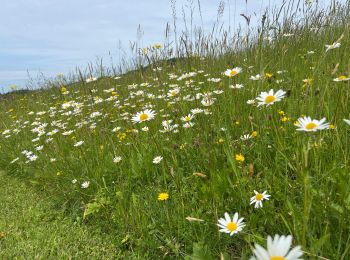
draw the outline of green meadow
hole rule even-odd
[[[342,4],[333,3],[329,8],[321,10],[308,3],[292,8],[288,4],[266,13],[255,28],[251,26],[247,17],[246,26],[231,34],[223,30],[218,22],[208,34],[193,30],[184,31],[171,43],[172,29],[168,27],[164,43],[134,49],[134,58],[129,61],[133,69],[123,73],[116,68],[107,68],[100,64],[78,72],[71,78],[60,75],[48,82],[49,88],[26,91],[15,91],[0,96],[0,149],[1,182],[0,259],[246,259],[331,259],[350,259],[350,165],[350,82],[350,15],[350,4]],[[287,236],[277,240],[276,234]]]

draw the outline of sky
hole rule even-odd
[[[163,42],[165,28],[167,23],[173,24],[171,0],[135,0],[131,1],[123,0],[1,0],[0,21],[0,93],[9,90],[9,85],[15,84],[20,87],[25,87],[28,76],[35,77],[40,73],[48,77],[61,73],[66,74],[78,67],[83,67],[99,58],[109,59],[109,54],[117,61],[120,54],[120,45],[124,48],[128,48],[129,42],[137,41],[137,30],[140,24],[143,34],[141,43],[144,47]],[[226,8],[222,20],[226,25],[237,26],[245,21],[238,14],[252,15],[254,20],[259,18],[266,7],[280,4],[284,0],[246,0],[224,0]],[[200,0],[201,5],[204,29],[210,29],[215,21],[218,7],[220,0]],[[176,8],[181,28],[181,7],[188,5],[191,1],[196,8],[198,0],[176,0]],[[200,24],[199,13],[195,8],[195,22]]]

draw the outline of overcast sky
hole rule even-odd
[[[107,57],[109,51],[117,60],[119,40],[126,49],[129,41],[137,40],[137,29],[140,24],[144,34],[142,40],[144,46],[156,43],[162,43],[164,36],[164,30],[167,22],[172,23],[172,12],[170,0],[134,0],[130,1],[124,0],[1,0],[0,15],[0,91],[6,89],[12,83],[23,87],[27,77],[27,69],[33,77],[40,72],[47,76],[52,76],[61,73],[66,74],[77,66],[84,66],[90,61],[95,61],[97,57]],[[246,6],[246,0],[225,0],[226,5],[223,20],[227,25],[230,21],[232,26],[244,21],[238,14],[243,13],[254,16],[254,12],[259,16],[266,6],[280,4],[283,0],[248,0]],[[204,28],[211,28],[216,18],[217,10],[220,0],[200,0],[203,16]],[[181,18],[181,6],[187,5],[190,0],[176,0],[178,17]],[[197,23],[199,21],[198,11],[195,10]],[[192,0],[193,4],[197,7],[197,0]],[[229,8],[231,15],[229,19]]]

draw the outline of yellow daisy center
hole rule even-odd
[[[306,129],[311,130],[317,127],[317,125],[315,123],[311,122],[312,123],[308,123],[305,127]]]
[[[271,255],[270,260],[285,260],[285,258],[281,256],[272,256]]]
[[[231,70],[230,73],[231,76],[234,76],[238,74],[238,71],[236,70]]]
[[[263,199],[263,195],[259,193],[255,195],[255,198],[257,201],[261,201]]]
[[[190,121],[192,119],[188,116],[186,116],[185,119],[185,121]]]
[[[142,114],[141,114],[139,118],[140,118],[140,121],[144,121],[148,119],[150,117],[146,114],[144,113]]]
[[[233,222],[229,222],[227,225],[227,229],[232,232],[236,231],[237,229],[237,224]]]
[[[339,80],[343,80],[347,79],[347,77],[343,75],[338,77]]]
[[[175,91],[171,91],[171,95],[174,96],[178,93]]]
[[[272,95],[268,95],[270,96],[266,96],[265,101],[267,103],[271,103],[275,101],[276,97]]]

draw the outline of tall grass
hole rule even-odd
[[[195,2],[191,1],[190,17],[183,32],[176,28],[177,14],[173,1],[174,24],[167,26],[163,45],[143,49],[136,44],[131,47],[136,57],[121,67],[106,68],[101,62],[79,71],[69,78],[60,78],[48,84],[53,88],[26,93],[3,96],[1,100],[1,148],[0,165],[20,181],[28,181],[52,194],[74,216],[114,234],[120,258],[183,258],[192,254],[193,244],[207,255],[208,259],[220,257],[247,259],[254,243],[263,244],[267,234],[292,234],[296,244],[301,245],[305,256],[314,259],[348,259],[350,243],[348,214],[350,209],[349,176],[349,127],[342,120],[349,117],[349,83],[332,81],[340,75],[349,76],[349,3],[341,4],[333,2],[329,9],[321,10],[297,1],[285,1],[282,7],[265,12],[258,26],[253,28],[246,16],[247,27],[234,32],[226,31],[220,20],[225,5],[220,4],[217,21],[211,31],[206,33],[201,26],[195,27],[192,23]],[[248,225],[234,237],[219,232],[216,223],[225,212],[239,213]],[[331,129],[311,133],[296,131],[295,121],[303,115],[318,119],[325,117],[332,125]],[[283,100],[267,107],[250,106],[246,102],[271,89],[284,89],[287,93]],[[256,209],[248,203],[254,192],[267,190],[271,197],[261,209]],[[134,125],[130,117],[148,108],[156,112],[155,119]],[[192,113],[194,108],[201,108],[203,112],[194,115],[192,128],[185,128],[180,118]],[[171,124],[179,124],[177,131],[163,132],[162,120],[173,120]],[[226,77],[221,72],[237,66],[244,70],[233,78]],[[39,157],[30,163],[23,150],[30,151]],[[171,198],[165,201],[156,200],[160,192],[167,192]],[[327,51],[324,45],[341,42],[340,48]],[[257,132],[257,136],[243,141],[241,135]],[[215,102],[205,107],[201,102],[204,97]],[[157,165],[152,162],[157,155],[164,159]],[[173,96],[167,94],[176,87],[181,91]],[[188,221],[187,217],[202,219],[204,222]],[[244,84],[242,89],[229,88],[236,84]],[[235,160],[238,154],[244,155],[245,161]],[[98,78],[87,83],[86,78],[93,76]],[[261,75],[260,80],[250,80],[257,74]],[[120,162],[112,161],[117,156],[122,157]],[[85,141],[81,146],[73,146],[80,141]],[[90,184],[84,189],[86,180]]]

